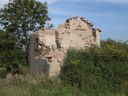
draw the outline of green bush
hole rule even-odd
[[[6,32],[0,30],[0,68],[6,68],[7,72],[11,72],[15,74],[15,73],[19,73],[20,69],[20,66],[22,66],[26,64],[25,53],[22,49],[18,47],[16,41],[17,43],[16,39],[17,38],[15,38]],[[1,74],[0,76],[1,78]]]
[[[108,93],[115,92],[125,92],[127,95],[128,89],[128,46],[127,42],[117,42],[110,39],[101,42],[101,48],[92,48],[85,50],[75,50],[73,49],[69,50],[64,62],[64,67],[63,65],[62,70],[61,79],[63,80],[69,84],[73,86],[77,86],[78,87],[85,92],[93,93],[93,91],[95,95],[99,96],[102,92],[106,94]]]

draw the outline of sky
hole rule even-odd
[[[90,21],[93,22],[94,26],[94,28],[98,28],[102,30],[101,35],[100,34],[101,39],[105,39],[110,38],[115,40],[122,41],[128,40],[128,0],[36,0],[42,2],[47,2],[48,4],[49,17],[52,19],[50,23],[54,24],[55,28],[56,27],[60,24],[64,23],[66,19],[72,16],[77,16],[84,17]],[[0,7],[1,7],[5,4],[7,4],[8,0],[0,0]]]

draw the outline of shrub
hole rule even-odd
[[[128,90],[128,46],[127,42],[117,42],[110,39],[101,42],[101,48],[91,48],[87,50],[75,50],[73,49],[68,51],[67,55],[64,62],[64,67],[63,65],[62,70],[61,79],[63,80],[69,84],[73,86],[77,86],[78,87],[85,92],[95,93],[99,93],[98,96],[102,91],[107,94],[108,93],[110,93],[107,91],[114,92],[118,92],[118,90],[120,90],[119,92],[125,91],[126,93]]]
[[[16,38],[15,38],[6,32],[0,30],[0,68],[6,68],[7,72],[11,72],[14,73],[14,74],[19,72],[20,70],[20,66],[22,66],[26,64],[25,56],[25,52],[20,48],[18,47],[16,42]]]

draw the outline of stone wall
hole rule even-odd
[[[61,69],[60,69],[63,64],[63,61],[66,54],[67,50],[71,48],[82,49],[87,48],[93,45],[100,46],[100,43],[99,32],[102,32],[98,29],[94,29],[93,26],[94,25],[87,20],[83,18],[76,17],[72,17],[68,19],[67,19],[65,23],[60,25],[57,29],[54,30],[42,29],[37,32],[35,32],[30,36],[29,55],[29,60],[30,70],[32,74],[47,74],[50,76],[58,76],[60,72]]]

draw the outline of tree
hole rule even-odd
[[[0,10],[0,22],[3,26],[5,30],[14,35],[18,38],[18,40],[24,44],[25,44],[28,38],[28,35],[30,31],[34,31],[40,29],[38,28],[43,28],[45,25],[46,21],[50,20],[50,18],[48,16],[47,3],[43,3],[37,2],[34,0],[10,0],[10,1],[4,8]]]
[[[0,68],[3,67],[1,68],[6,68],[7,72],[11,72],[15,73],[19,72],[19,66],[23,66],[25,64],[25,60],[24,53],[25,55],[24,51],[17,47],[19,46],[16,46],[16,41],[15,37],[11,36],[8,33],[1,30],[0,31]]]
[[[30,33],[31,32],[39,29],[44,27],[46,23],[46,21],[48,21],[51,19],[48,16],[48,12],[47,3],[44,3],[38,2],[34,0],[10,0],[10,2],[2,9],[0,9],[0,25],[2,25],[4,30],[9,33],[12,35],[10,36],[15,36],[17,40],[17,42],[20,46],[21,44],[23,49],[24,46],[26,53],[28,53],[27,51],[28,45],[27,47],[28,41],[28,37]]]

